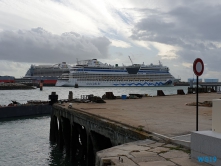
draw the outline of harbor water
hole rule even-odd
[[[28,165],[67,165],[65,166],[74,165],[82,165],[78,163],[72,163],[66,158],[65,153],[60,151],[55,144],[52,144],[49,140],[50,120],[50,116],[42,116],[40,117],[31,117],[2,120],[0,122],[0,166],[6,166],[11,165],[15,166]],[[107,92],[112,92],[116,96],[127,95],[131,93],[142,94],[147,94],[150,96],[154,96],[157,94],[157,90],[163,90],[165,95],[169,95],[176,94],[178,89],[183,89],[186,94],[187,92],[187,87],[173,86],[175,87],[98,87],[82,87],[78,88],[68,87],[43,87],[43,92],[38,89],[30,90],[4,90],[0,91],[0,105],[7,105],[12,101],[10,100],[15,100],[21,103],[25,103],[29,100],[48,100],[48,96],[53,92],[57,92],[59,99],[67,99],[69,91],[73,92],[73,98],[79,98],[83,95],[87,95],[92,94],[96,96],[101,96]]]

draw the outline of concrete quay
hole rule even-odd
[[[182,158],[181,161],[177,161],[178,165],[185,165],[186,162],[195,165],[200,164],[188,159],[189,155],[184,151],[186,155],[171,157],[162,157],[164,150],[169,150],[164,154],[171,153],[179,154],[182,152],[172,151],[177,149],[177,145],[174,150],[170,148],[162,150],[162,148],[166,148],[168,142],[179,144],[184,141],[184,146],[188,147],[190,143],[190,133],[196,129],[196,107],[192,106],[187,106],[186,103],[191,103],[196,101],[196,94],[190,94],[186,95],[178,95],[151,97],[144,97],[140,99],[112,100],[106,100],[106,104],[96,103],[74,103],[54,104],[51,119],[50,141],[56,141],[60,147],[66,146],[67,154],[72,154],[71,157],[75,153],[72,148],[78,146],[76,140],[76,133],[80,134],[80,138],[84,138],[81,145],[84,156],[88,156],[91,151],[95,154],[97,153],[97,165],[109,165],[99,161],[107,161],[103,159],[110,160],[112,154],[108,154],[108,148],[114,153],[117,158],[121,155],[117,151],[118,145],[128,147],[126,143],[146,139],[152,139],[163,144],[156,146],[162,151],[153,153],[149,150],[151,146],[147,143],[143,146],[150,147],[144,150],[135,149],[127,153],[130,155],[131,152],[142,152],[142,154],[136,154],[141,156],[147,152],[151,155],[158,155],[165,163],[158,162],[157,158],[155,164],[162,165],[170,165],[169,161],[176,165],[174,160],[177,158]],[[199,107],[199,130],[211,130],[211,123],[212,107]],[[219,99],[221,95],[214,93],[199,93],[199,102],[208,101],[212,101],[212,99]],[[96,162],[89,157],[87,164]],[[142,165],[150,164],[143,161]],[[137,143],[131,143],[133,147]],[[103,140],[105,146],[102,147]],[[116,158],[111,160],[112,163]],[[139,165],[140,161],[135,164]],[[151,144],[155,144],[155,142],[151,142]],[[178,164],[183,162],[183,164]]]
[[[144,97],[140,99],[112,100],[105,100],[107,104],[91,103],[74,103],[73,107],[82,111],[88,113],[117,122],[121,123],[134,128],[145,131],[161,135],[167,138],[172,138],[190,134],[191,132],[196,130],[196,106],[188,106],[185,104],[189,103],[196,102],[196,94],[189,94],[187,95],[174,95],[166,96]],[[211,130],[212,120],[212,107],[199,107],[199,130]],[[199,93],[199,102],[208,101],[212,101],[212,99],[217,99],[221,98],[221,94],[211,93]]]
[[[96,166],[112,165],[117,166],[207,166],[208,164],[201,162],[199,162],[190,158],[189,151],[186,149],[169,143],[159,142],[154,141],[146,139],[147,140],[142,140],[121,145],[117,146],[97,152],[96,159]]]

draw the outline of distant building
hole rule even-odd
[[[188,80],[189,84],[192,80],[194,84],[196,81],[197,83],[197,80],[194,78],[188,78]],[[202,82],[202,79],[198,79],[198,83],[199,82]]]
[[[204,82],[219,82],[219,79],[204,79]]]

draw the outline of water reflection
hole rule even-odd
[[[49,165],[52,166],[58,166],[62,165],[69,166],[73,166],[73,162],[72,164],[70,160],[67,156],[66,157],[65,150],[60,150],[58,146],[57,145],[57,144],[50,142],[50,150],[48,158],[50,159],[48,159],[49,161]]]
[[[84,163],[78,162],[72,163],[66,155],[65,148],[61,151],[57,146],[57,145],[49,141],[50,121],[50,116],[45,116],[41,117],[37,117],[15,118],[8,119],[0,121],[0,135],[1,133],[0,142],[0,165],[20,165],[25,166],[36,165],[67,166],[84,166]]]
[[[77,148],[76,153],[74,156],[74,160],[76,161],[71,161],[70,158],[70,156],[66,155],[66,151],[64,147],[63,150],[60,149],[56,143],[50,142],[50,149],[48,163],[51,166],[58,166],[62,165],[67,166],[84,166],[86,165],[86,161],[85,157],[82,161],[81,155],[81,151],[79,147]]]

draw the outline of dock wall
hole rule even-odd
[[[12,106],[4,107],[0,107],[0,119],[7,118],[22,117],[26,116],[39,115],[43,115],[47,114],[50,115],[52,111],[52,106],[48,105],[26,105],[24,106]]]

